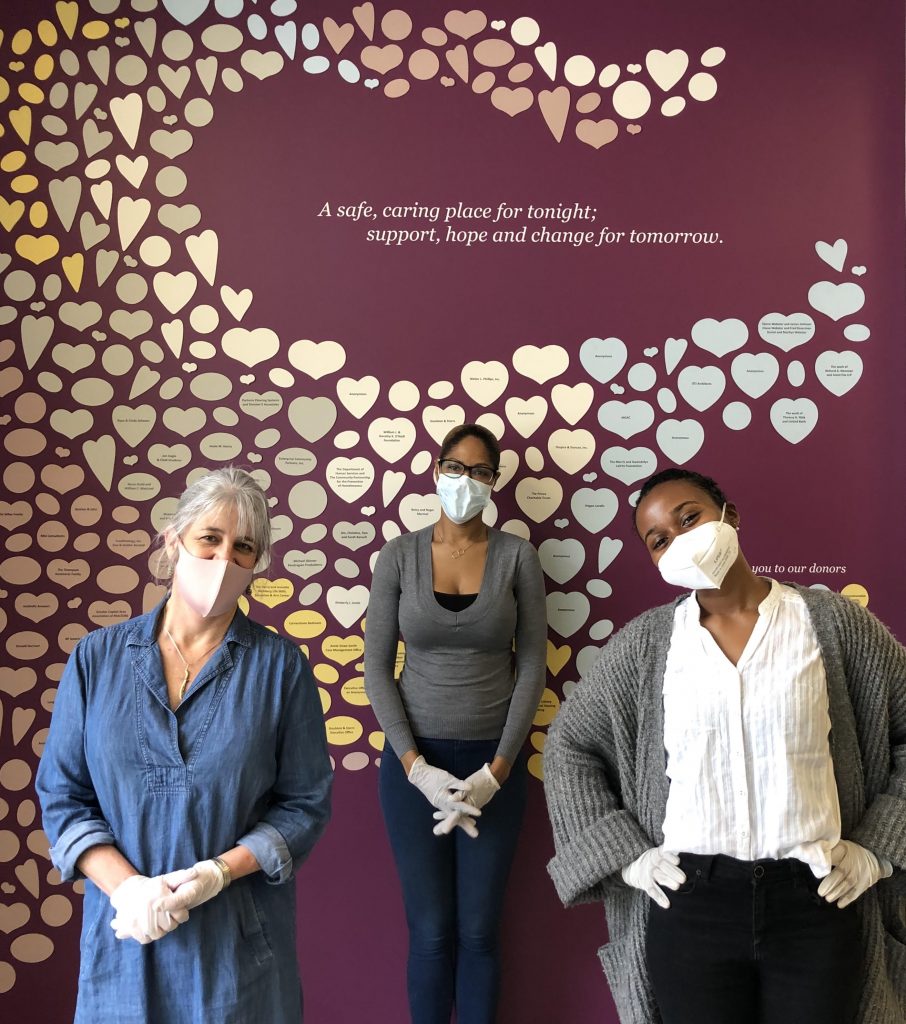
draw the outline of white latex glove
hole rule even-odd
[[[485,763],[481,768],[469,776],[465,781],[471,788],[466,799],[468,803],[473,804],[479,809],[485,806],[499,790],[500,786],[492,772],[489,764]],[[446,814],[439,810],[434,816],[439,822],[433,829],[435,835],[449,834],[456,826],[460,827],[473,838],[477,838],[478,830],[474,823],[461,812],[456,811]]]
[[[479,833],[473,817],[456,811],[448,812],[436,811],[433,816],[439,823],[434,826],[433,833],[438,836],[450,834],[456,827],[460,828],[473,839],[478,837]]]
[[[439,810],[449,813],[454,811],[478,817],[481,811],[475,806],[464,802],[463,797],[471,791],[471,784],[456,778],[448,772],[428,764],[420,754],[413,763],[408,774],[408,781],[417,787],[431,804]]]
[[[148,877],[141,875],[134,875],[125,879],[110,895],[110,902],[117,914],[110,924],[119,940],[131,938],[143,945],[161,938],[189,919],[188,909],[176,908],[172,911],[157,909],[157,901],[171,892],[163,876]]]
[[[224,888],[224,874],[212,859],[196,863],[193,867],[172,872],[162,876],[168,886],[168,892],[158,899],[156,906],[161,911],[192,910],[215,896]]]
[[[661,886],[676,891],[686,880],[685,874],[679,867],[679,858],[676,854],[664,851],[660,846],[648,850],[633,862],[621,869],[622,878],[627,884],[645,891],[658,905],[665,909],[669,908],[670,903]]]
[[[872,852],[852,841],[840,840],[831,851],[832,870],[821,882],[817,891],[828,903],[837,903],[838,908],[842,909],[853,902],[878,881],[892,874],[892,866],[886,861],[882,864]]]

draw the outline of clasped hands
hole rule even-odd
[[[131,938],[143,945],[158,940],[188,920],[190,911],[219,893],[224,886],[224,874],[212,859],[196,863],[193,867],[151,877],[136,874],[127,878],[110,894],[110,902],[116,912],[111,924],[117,938],[123,940]]]
[[[478,830],[474,819],[481,816],[481,808],[490,801],[500,787],[487,763],[463,781],[448,772],[428,764],[420,754],[409,769],[408,780],[419,789],[432,805],[437,809],[434,816],[438,823],[434,828],[434,834],[438,836],[448,834],[456,827],[461,827],[471,838],[477,838]]]

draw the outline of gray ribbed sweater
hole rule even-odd
[[[660,1018],[649,983],[645,961],[645,929],[650,900],[644,893],[623,883],[618,870],[661,841],[668,791],[665,760],[662,685],[676,602],[639,615],[610,640],[593,668],[564,705],[549,732],[545,753],[545,789],[556,849],[548,868],[564,905],[604,900],[610,940],[599,953],[623,1024],[658,1024]],[[894,864],[894,876],[877,884],[858,900],[864,945],[858,1024],[904,1024],[906,1014],[906,651],[871,613],[836,593],[797,588],[806,602],[826,670],[831,723],[830,744],[841,807],[843,836],[857,841]]]
[[[521,537],[489,529],[487,558],[478,598],[460,613],[444,609],[434,598],[431,552],[432,526],[388,541],[380,553],[374,571],[366,622],[365,687],[379,724],[398,756],[416,747],[414,736],[450,739],[501,739],[496,752],[512,763],[527,735],[545,684],[547,625],[543,576],[536,550]],[[405,663],[398,687],[393,676],[398,642],[401,633],[406,645]]]

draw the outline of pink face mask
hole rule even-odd
[[[189,553],[180,541],[178,558],[174,569],[173,580],[174,588],[192,609],[203,618],[221,615],[235,608],[238,599],[252,581],[254,570],[243,568],[228,560],[200,558]]]

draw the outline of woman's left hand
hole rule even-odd
[[[160,911],[191,910],[214,897],[224,888],[225,878],[223,871],[212,859],[196,863],[193,867],[172,872],[162,876],[171,890],[170,894],[160,897],[154,908]]]
[[[490,767],[487,763],[463,781],[469,782],[471,788],[467,795],[462,795],[462,799],[480,809],[487,804],[500,789],[500,785]],[[440,822],[433,829],[435,835],[449,834],[456,826],[462,827],[472,838],[477,838],[478,830],[475,822],[467,816],[455,811],[448,814],[440,811],[433,816]]]
[[[857,899],[882,878],[891,876],[892,868],[886,861],[882,862],[870,851],[852,841],[840,840],[831,851],[832,869],[819,885],[818,894],[830,903],[836,902],[841,910]]]

